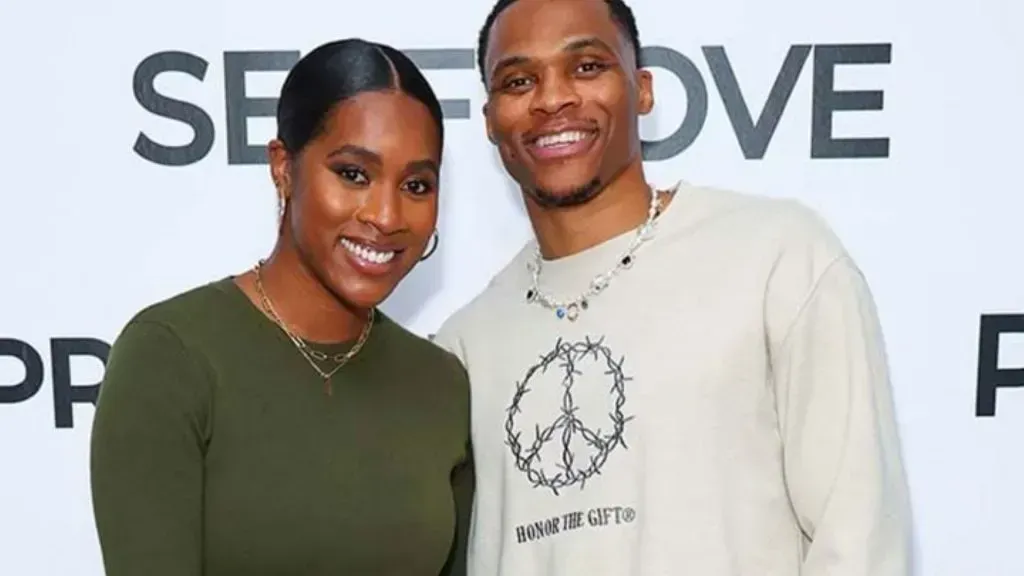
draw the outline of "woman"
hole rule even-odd
[[[278,104],[278,138],[269,144],[271,172],[281,201],[281,226],[272,256],[249,272],[190,290],[139,312],[119,334],[109,358],[94,423],[91,462],[94,508],[107,576],[416,575],[461,574],[470,491],[468,378],[455,357],[407,331],[375,309],[435,243],[443,133],[441,106],[426,80],[407,57],[393,48],[355,39],[325,44],[304,57],[287,76]]]

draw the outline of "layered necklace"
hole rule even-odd
[[[606,289],[611,282],[622,272],[631,268],[641,247],[653,238],[658,217],[661,211],[660,191],[649,186],[651,196],[647,218],[637,229],[631,242],[623,254],[612,268],[595,276],[584,291],[574,296],[563,298],[558,298],[543,291],[540,287],[540,278],[542,270],[543,258],[538,244],[532,260],[526,264],[532,278],[531,286],[526,293],[527,302],[538,304],[554,312],[558,319],[567,319],[574,323],[582,312],[588,310],[591,300]]]
[[[302,339],[296,336],[285,324],[274,308],[263,286],[262,275],[262,268],[265,263],[261,260],[254,268],[256,289],[263,309],[274,322],[288,337],[293,343],[301,354],[324,381],[325,393],[330,397],[333,393],[333,388],[331,384],[331,378],[355,356],[362,349],[370,334],[375,318],[374,309],[370,309],[367,321],[357,341],[347,352],[331,355],[326,354],[312,348]],[[336,365],[331,369],[325,372],[318,363],[332,361]]]

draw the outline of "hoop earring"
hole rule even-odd
[[[439,232],[435,229],[432,236],[433,242],[430,247],[426,252],[420,259],[420,261],[424,261],[428,259],[433,255],[437,248],[439,243]]]
[[[278,222],[279,226],[283,226],[285,216],[288,202],[288,198],[282,185],[275,183],[277,191],[278,207]]]

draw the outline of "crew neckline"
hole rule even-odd
[[[217,287],[237,304],[241,308],[245,308],[242,312],[250,321],[264,329],[273,332],[277,338],[291,346],[296,345],[278,324],[260,309],[256,303],[252,301],[235,280],[237,276],[229,275],[214,283]],[[316,351],[328,354],[337,354],[347,352],[358,342],[358,337],[342,341],[318,341],[299,338]],[[374,308],[374,323],[366,342],[367,347],[371,341],[375,340],[387,318],[379,309]]]
[[[610,238],[600,243],[573,254],[553,259],[541,258],[542,277],[556,277],[551,280],[559,282],[562,276],[573,276],[577,274],[599,274],[601,267],[611,270],[622,256],[625,250],[639,232],[639,225]],[[672,199],[657,219],[659,229],[664,227],[685,211],[677,208],[686,183],[680,180],[676,184],[665,189]],[[537,240],[533,239],[530,244],[530,250],[527,261],[531,263],[538,246]],[[657,242],[657,232],[651,241]],[[545,278],[542,278],[542,284],[546,284]]]

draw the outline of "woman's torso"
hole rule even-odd
[[[210,382],[204,453],[203,540],[205,575],[317,574],[436,575],[447,560],[455,531],[455,513],[450,476],[466,454],[468,429],[468,385],[456,359],[380,315],[364,348],[332,378],[332,393],[326,393],[323,381],[289,339],[248,301],[229,279],[195,291],[180,307],[190,309],[177,322],[178,333],[188,348],[198,352]],[[340,353],[345,347],[337,346],[322,351]]]

